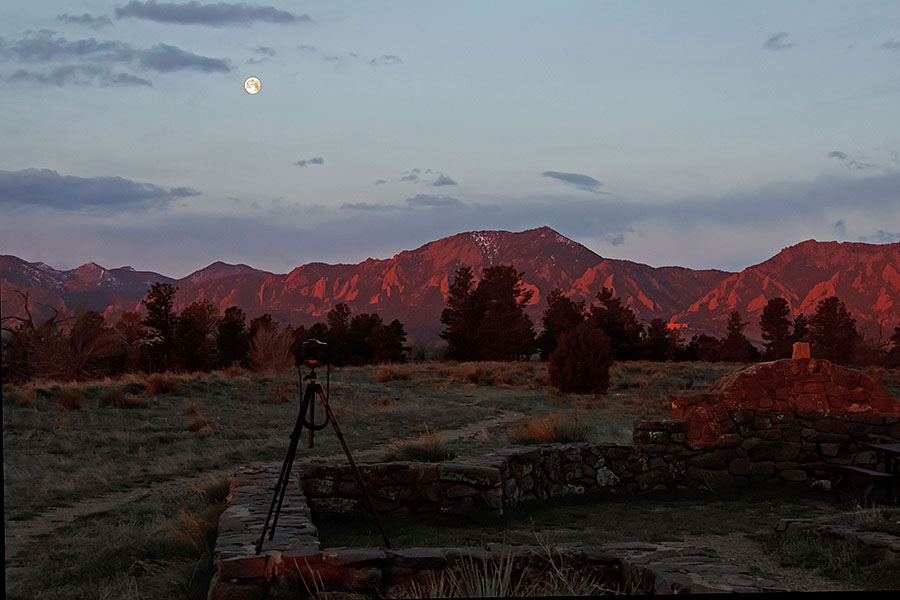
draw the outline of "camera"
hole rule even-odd
[[[300,344],[295,357],[295,362],[298,367],[304,363],[310,367],[314,368],[319,365],[328,363],[328,344],[317,339],[313,338]]]

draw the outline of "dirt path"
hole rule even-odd
[[[29,542],[35,538],[48,535],[78,518],[111,510],[126,503],[138,501],[163,491],[189,487],[205,479],[228,475],[235,470],[231,468],[208,471],[195,476],[181,477],[152,484],[147,487],[114,492],[81,501],[72,506],[52,508],[26,521],[5,521],[5,559],[7,568],[15,566],[10,564]],[[448,440],[473,438],[481,434],[483,429],[512,422],[527,416],[522,413],[511,411],[499,411],[496,415],[460,428],[443,430],[436,433]],[[330,455],[298,458],[294,461],[296,465],[346,458],[342,452]],[[352,453],[355,459],[362,460],[376,458],[385,450],[381,446]],[[271,461],[247,463],[248,466],[272,466]],[[419,438],[402,441],[413,442]]]

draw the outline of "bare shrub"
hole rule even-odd
[[[279,331],[277,324],[270,326],[262,326],[257,329],[251,342],[249,357],[251,369],[255,372],[280,372],[292,370],[295,365],[292,349],[293,338],[289,329]]]
[[[202,407],[195,401],[191,400],[185,404],[182,410],[182,415],[187,416],[195,416],[202,415]]]
[[[181,393],[181,382],[176,378],[162,374],[152,374],[146,381],[148,391],[153,395],[176,395]]]
[[[84,406],[85,395],[82,389],[74,387],[60,387],[55,390],[53,396],[57,407],[65,411],[79,411]]]

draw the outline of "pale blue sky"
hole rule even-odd
[[[178,277],[220,259],[283,273],[306,261],[351,262],[384,257],[463,230],[550,226],[605,256],[662,265],[742,269],[804,239],[892,242],[900,238],[900,2],[886,1],[671,2],[609,1],[300,2],[268,0],[242,3],[13,0],[4,4],[0,41],[0,251],[67,269],[91,260],[110,268],[128,264]],[[248,75],[260,77],[263,91],[251,97],[241,87]]]

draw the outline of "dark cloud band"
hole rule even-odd
[[[544,171],[541,176],[556,180],[583,190],[598,193],[606,193],[600,189],[603,183],[587,175],[576,173],[571,173],[551,171]]]
[[[307,14],[299,15],[269,6],[254,6],[242,3],[227,3],[223,2],[204,4],[195,1],[184,3],[168,3],[151,0],[146,2],[132,1],[121,7],[117,7],[115,13],[117,18],[138,18],[162,23],[196,25],[215,27],[221,27],[238,25],[246,26],[256,22],[280,24],[290,24],[313,21]]]
[[[0,171],[0,206],[8,208],[19,207],[32,207],[49,208],[63,211],[80,212],[101,210],[105,212],[140,211],[164,207],[175,199],[200,195],[198,191],[185,187],[165,188],[149,183],[141,183],[118,177],[103,177],[85,178],[61,174],[51,169],[26,169],[18,171]]]

